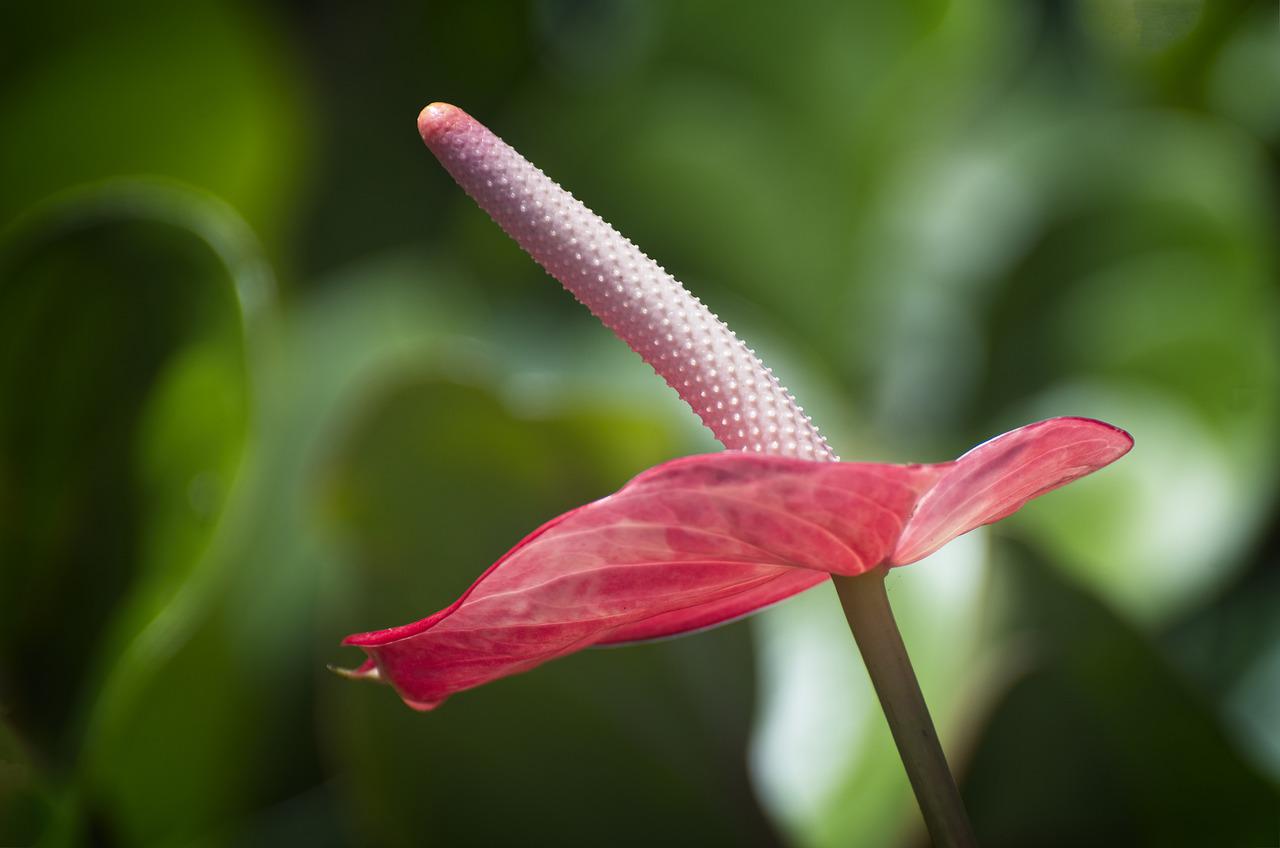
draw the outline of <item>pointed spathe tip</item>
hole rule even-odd
[[[354,669],[346,668],[331,664],[326,665],[327,670],[337,675],[348,679],[380,681],[382,676],[375,664],[371,660]]]

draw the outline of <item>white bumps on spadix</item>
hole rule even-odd
[[[837,459],[813,423],[772,373],[732,331],[664,269],[500,139],[460,109],[438,102],[421,111],[418,124],[423,140],[458,183],[518,244],[647,362],[687,402],[721,443],[731,449],[826,461]]]

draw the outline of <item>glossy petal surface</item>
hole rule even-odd
[[[1031,498],[1113,461],[1132,446],[1128,435],[1105,424],[1081,419],[1054,419],[1017,430],[974,449],[956,462],[933,465],[830,463],[736,453],[689,457],[660,465],[641,474],[615,494],[560,516],[530,535],[483,574],[455,604],[415,624],[348,637],[345,643],[362,647],[371,659],[354,674],[387,680],[414,708],[431,709],[455,692],[522,671],[588,646],[669,636],[731,620],[815,585],[830,573],[856,575],[884,564],[902,564],[922,557],[955,536],[1009,514]]]
[[[1063,417],[1034,423],[994,438],[974,448],[955,461],[935,486],[922,498],[889,563],[896,565],[909,563],[924,558],[955,537],[1008,516],[1030,500],[1103,467],[1130,450],[1134,441],[1125,431],[1092,419]]]

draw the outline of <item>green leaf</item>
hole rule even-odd
[[[245,436],[248,397],[242,316],[259,311],[238,297],[264,284],[230,212],[208,198],[160,184],[125,183],[74,194],[44,207],[7,235],[0,269],[4,352],[0,359],[0,492],[8,503],[0,536],[3,667],[8,705],[25,738],[64,766],[77,756],[84,714],[101,676],[110,669],[138,628],[122,610],[134,596],[171,593],[192,570],[223,508],[219,487],[234,480]],[[234,268],[242,289],[228,282],[228,267]]]
[[[6,133],[0,141],[0,225],[53,192],[120,175],[154,175],[180,180],[223,197],[273,242],[305,155],[297,86],[288,56],[263,20],[248,10],[215,0],[195,0],[180,7],[154,0],[130,3],[128,9],[55,0],[44,5],[7,4],[0,14],[0,52],[16,65],[0,84],[0,109],[21,132]]]
[[[0,840],[10,844],[34,844],[54,815],[55,800],[26,747],[6,723],[0,721]]]
[[[156,660],[137,645],[174,597],[198,589],[190,584],[223,516],[227,492],[237,479],[248,427],[251,368],[245,340],[269,320],[270,279],[242,222],[222,204],[197,193],[161,183],[133,181],[68,194],[35,209],[5,235],[0,263],[0,345],[0,496],[7,501],[0,532],[1,676],[5,709],[32,756],[49,801],[26,813],[44,818],[36,827],[53,841],[76,842],[95,802],[80,803],[79,778],[100,742],[98,725],[121,676],[143,674]]]
[[[1011,595],[1015,636],[1026,649],[1026,670],[990,714],[963,785],[978,836],[984,845],[1074,845],[1116,840],[1134,846],[1264,845],[1274,839],[1279,789],[1242,756],[1207,700],[1189,685],[1151,643],[1096,595],[1077,587],[1027,549],[1009,546],[997,569],[1000,585]]]

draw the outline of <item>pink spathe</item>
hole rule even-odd
[[[432,709],[450,695],[591,646],[670,636],[728,621],[816,585],[832,574],[856,575],[881,566],[905,565],[928,555],[956,536],[1009,515],[1032,498],[1107,465],[1131,449],[1132,439],[1122,430],[1090,419],[1058,418],[1020,428],[981,445],[954,462],[926,465],[819,462],[735,452],[678,459],[647,470],[614,494],[560,516],[531,534],[490,568],[452,606],[411,625],[350,636],[344,642],[364,649],[370,659],[352,674],[389,682],[413,708]]]

